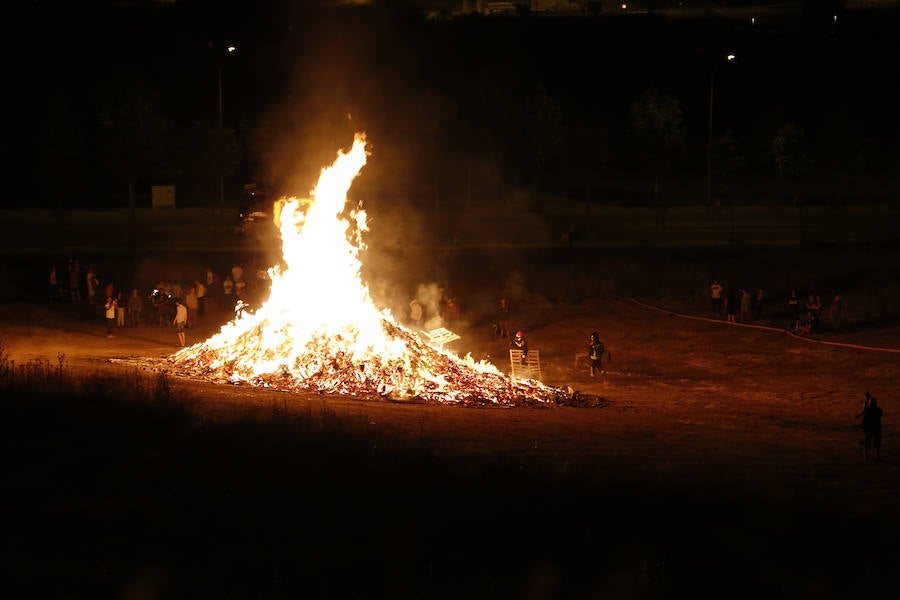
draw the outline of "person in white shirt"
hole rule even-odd
[[[185,329],[188,317],[188,312],[187,308],[181,299],[179,297],[176,301],[176,313],[173,321],[180,346],[185,347]]]
[[[111,296],[107,296],[105,307],[105,317],[107,336],[109,338],[113,337],[113,327],[115,326],[117,315],[117,300]]]

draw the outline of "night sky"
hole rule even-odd
[[[78,124],[78,141],[70,152],[86,157],[89,172],[77,186],[63,180],[56,186],[74,190],[69,205],[110,205],[100,197],[117,191],[117,180],[98,166],[97,89],[115,88],[139,76],[157,93],[159,111],[179,133],[202,120],[214,125],[217,118],[217,67],[227,43],[238,47],[222,64],[223,122],[235,131],[241,158],[229,173],[230,190],[255,179],[280,188],[299,186],[335,147],[349,142],[348,131],[365,129],[382,153],[386,169],[417,185],[454,186],[434,173],[463,154],[496,166],[507,179],[532,188],[549,185],[526,177],[530,165],[508,158],[522,144],[508,133],[529,127],[528,114],[503,125],[504,114],[541,92],[558,109],[565,136],[556,164],[572,163],[571,154],[584,154],[576,139],[601,131],[609,140],[605,153],[617,174],[639,172],[641,160],[630,148],[629,106],[647,89],[658,89],[678,100],[686,125],[685,148],[676,169],[687,176],[703,175],[711,63],[732,51],[739,59],[716,70],[715,137],[729,129],[752,157],[750,170],[765,171],[766,123],[791,121],[803,129],[812,148],[847,135],[859,140],[866,174],[880,179],[896,165],[897,95],[893,59],[898,53],[896,3],[875,3],[880,9],[861,10],[851,1],[835,21],[820,10],[762,10],[754,23],[737,10],[730,18],[688,18],[671,11],[627,15],[607,9],[601,16],[536,14],[492,18],[423,10],[454,6],[458,3],[181,2],[18,3],[13,10],[16,33],[6,40],[7,86],[2,98],[2,152],[8,187],[19,193],[43,189],[59,163],[42,159],[42,148],[60,144],[41,133],[53,98],[64,98],[68,108],[57,130]],[[139,188],[196,169],[182,164],[177,175],[141,175]],[[850,158],[818,157],[821,167]]]

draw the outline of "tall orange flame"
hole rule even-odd
[[[310,199],[284,198],[277,203],[275,213],[281,236],[284,268],[270,267],[271,291],[265,303],[255,312],[244,311],[208,340],[177,352],[169,359],[180,371],[221,381],[240,382],[286,390],[305,390],[355,395],[452,402],[499,403],[547,402],[561,393],[536,381],[514,381],[485,361],[478,362],[426,344],[415,333],[396,323],[388,311],[377,309],[360,275],[359,251],[367,217],[361,209],[351,214],[355,227],[343,216],[349,187],[367,161],[365,135],[357,134],[349,152],[340,151],[334,163],[322,171]]]

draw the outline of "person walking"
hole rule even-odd
[[[601,341],[597,332],[592,332],[589,339],[588,356],[590,363],[590,375],[592,378],[598,375],[605,375],[602,365],[602,361],[603,355],[606,351],[604,343]]]
[[[117,300],[111,296],[107,296],[105,307],[105,318],[107,337],[109,338],[113,338],[113,329],[115,326],[116,318]]]
[[[185,347],[185,330],[188,318],[188,310],[180,297],[175,300],[176,306],[176,310],[173,322],[180,347]]]

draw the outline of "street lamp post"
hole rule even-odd
[[[707,146],[706,150],[707,184],[706,195],[707,205],[712,205],[712,154],[713,132],[713,115],[714,99],[715,77],[720,61],[714,61],[710,71],[709,94],[708,129]],[[724,57],[727,62],[731,62],[736,58],[734,54],[729,54]]]
[[[225,49],[225,53],[220,55],[218,59],[217,70],[218,125],[218,149],[219,183],[219,204],[217,212],[217,221],[224,213],[224,151],[223,147],[224,141],[223,114],[223,90],[222,81],[225,56],[236,52],[236,47],[232,45],[228,45]]]

